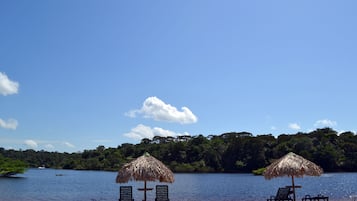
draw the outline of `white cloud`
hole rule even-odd
[[[64,146],[65,145],[68,147],[73,148],[76,147],[72,144],[68,142],[64,142]]]
[[[125,113],[126,116],[133,118],[135,118],[137,113],[140,113],[140,110],[132,110],[130,111]]]
[[[18,93],[19,83],[17,82],[12,81],[8,78],[6,74],[0,72],[0,94],[4,95],[4,96],[13,94],[17,94]]]
[[[38,146],[37,142],[33,140],[25,140],[25,144],[31,148],[37,148]]]
[[[18,124],[17,120],[13,119],[8,119],[7,121],[0,119],[0,127],[7,129],[11,129],[15,130],[17,128]]]
[[[290,123],[289,126],[290,129],[296,130],[300,130],[301,129],[300,125],[299,125],[296,123]]]
[[[47,144],[46,143],[45,148],[50,149],[54,149],[55,147],[51,144]]]
[[[333,127],[337,125],[337,122],[336,121],[332,121],[328,119],[322,119],[324,120],[319,120],[315,122],[314,126],[317,127]]]
[[[42,149],[53,150],[66,149],[70,148],[74,148],[76,147],[72,144],[66,141],[51,140],[33,139],[26,139],[28,140],[23,139],[3,138],[2,139],[0,135],[0,144],[4,146],[6,145],[10,146],[10,145],[15,147],[16,148],[23,148],[23,146],[25,146],[31,149],[39,150]]]
[[[178,122],[176,123],[184,124],[188,124],[197,122],[197,117],[192,113],[190,109],[186,107],[182,107],[180,112],[176,107],[169,105],[171,104],[167,104],[158,98],[156,97],[148,97],[144,102],[142,108],[138,110],[133,110],[126,113],[127,116],[132,117],[136,117],[137,114],[141,114],[146,118],[151,118],[157,121]]]
[[[176,137],[174,136],[190,135],[190,134],[186,132],[182,133],[177,133],[173,131],[167,130],[157,127],[152,128],[148,126],[142,125],[144,124],[138,124],[134,129],[133,127],[129,133],[125,133],[124,136],[135,139],[140,140],[144,138],[152,139],[155,136],[159,136],[166,137],[171,136]]]

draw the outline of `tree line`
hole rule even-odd
[[[206,137],[202,135],[192,136],[164,137],[156,136],[152,139],[142,139],[140,143],[136,144],[125,143],[115,148],[107,148],[103,146],[99,146],[95,149],[91,150],[85,150],[80,153],[64,153],[43,151],[25,150],[6,150],[0,147],[0,155],[7,158],[20,160],[26,162],[29,167],[33,167],[44,166],[48,168],[53,168],[83,170],[100,170],[117,171],[121,166],[129,161],[142,155],[143,153],[148,152],[168,166],[173,172],[239,172],[244,173],[268,166],[273,160],[279,158],[289,152],[293,152],[302,156],[307,159],[312,161],[321,166],[325,172],[335,172],[340,171],[349,172],[353,172],[357,171],[357,136],[352,132],[346,132],[339,134],[334,130],[330,128],[321,128],[308,133],[282,134],[276,137],[270,134],[253,136],[250,132],[234,132],[224,133],[220,135],[210,135]]]
[[[0,176],[9,177],[19,173],[24,173],[26,169],[27,166],[26,163],[20,160],[13,159],[2,157],[4,156],[0,155]]]

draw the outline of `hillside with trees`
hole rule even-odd
[[[24,162],[23,161],[9,158],[6,158],[1,155],[0,156],[0,177],[9,177],[17,174],[24,173],[27,167],[27,164]]]
[[[126,143],[114,148],[107,148],[103,146],[99,146],[95,149],[91,150],[85,150],[80,153],[63,153],[42,151],[26,150],[6,150],[0,147],[0,153],[3,157],[20,160],[26,162],[31,167],[45,166],[49,168],[54,168],[84,170],[103,170],[116,171],[125,163],[140,156],[146,151],[167,165],[175,172],[249,172],[267,166],[275,159],[279,158],[287,153],[292,151],[321,166],[325,172],[336,172],[340,171],[351,172],[357,172],[357,136],[352,132],[346,132],[339,134],[331,128],[323,128],[307,133],[283,134],[276,137],[270,134],[253,136],[253,134],[246,132],[232,132],[219,135],[210,135],[206,137],[202,135],[192,136],[166,137],[161,137],[157,136],[152,139],[144,139],[138,144],[130,144]]]

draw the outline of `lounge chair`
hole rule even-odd
[[[134,200],[132,196],[132,186],[120,186],[120,196],[119,201],[134,201]]]
[[[276,196],[271,196],[271,197],[266,200],[268,201],[292,201],[293,199],[289,197],[289,196],[291,192],[289,187],[282,187],[278,189]]]
[[[168,194],[168,186],[166,185],[156,185],[156,196],[155,201],[169,201]]]
[[[321,195],[320,193],[319,195],[315,196],[305,195],[304,199],[303,197],[302,200],[303,201],[316,201],[314,200],[323,201],[329,201],[329,197]]]

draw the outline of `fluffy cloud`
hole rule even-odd
[[[137,113],[142,115],[146,118],[151,118],[157,121],[161,121],[174,122],[182,124],[188,124],[197,122],[197,117],[192,113],[190,109],[186,107],[182,107],[180,112],[176,107],[169,105],[171,104],[167,104],[158,98],[156,97],[148,97],[144,102],[142,108],[138,110],[133,110],[126,113],[126,115],[132,117],[136,117]]]
[[[167,130],[157,127],[152,128],[148,126],[142,125],[144,124],[138,124],[134,129],[133,127],[129,133],[125,133],[124,136],[135,139],[140,140],[144,138],[152,139],[155,136],[160,136],[164,137],[173,136],[173,137],[176,136],[188,135],[190,134],[186,132],[184,133],[178,133],[168,130]]]
[[[7,121],[0,119],[0,127],[7,129],[11,129],[15,130],[17,128],[18,124],[17,120],[13,119],[8,119]]]
[[[4,96],[18,93],[18,90],[19,86],[18,82],[11,81],[7,76],[6,74],[0,72],[0,94],[4,95]]]
[[[47,144],[46,143],[45,148],[50,149],[54,149],[55,147],[51,144]]]
[[[315,122],[314,126],[317,127],[333,127],[337,125],[337,122],[326,119],[322,119],[324,120],[319,120]]]
[[[68,147],[73,148],[76,147],[72,144],[68,142],[64,142],[64,146],[65,145]]]
[[[296,130],[300,130],[301,129],[300,125],[299,125],[296,123],[290,123],[289,126],[290,129]]]
[[[35,139],[26,139],[28,140],[23,139],[3,138],[2,139],[0,135],[0,140],[1,144],[6,145],[10,145],[16,147],[13,149],[19,148],[23,148],[21,147],[25,146],[31,149],[38,150],[42,149],[51,150],[55,150],[57,151],[62,149],[63,150],[68,150],[68,148],[75,148],[75,146],[67,141],[49,140]]]
[[[31,148],[37,148],[38,146],[37,142],[33,140],[25,140],[25,144]]]

